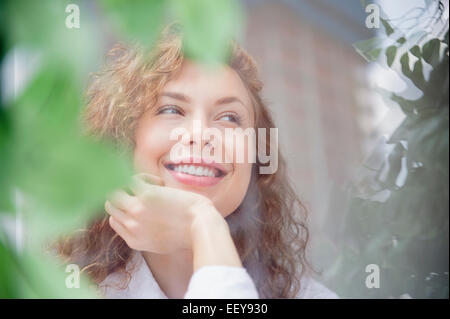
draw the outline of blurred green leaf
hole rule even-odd
[[[377,60],[382,50],[382,48],[383,40],[377,37],[357,42],[353,44],[353,46],[359,54],[365,58],[368,62],[371,62]]]
[[[19,282],[19,270],[16,263],[11,254],[11,250],[0,240],[0,299],[9,298],[14,298],[22,295],[21,287],[23,283]]]
[[[27,275],[29,282],[29,286],[32,287],[32,294],[23,296],[26,298],[66,298],[70,299],[79,298],[99,298],[100,296],[96,290],[94,285],[80,271],[80,283],[79,287],[68,288],[66,284],[66,280],[71,274],[71,272],[66,272],[66,265],[53,257],[47,256],[43,256],[39,254],[26,251],[21,254],[21,260],[24,271]],[[51,273],[51,277],[47,276]]]
[[[161,28],[165,16],[167,1],[161,0],[135,0],[131,2],[126,0],[102,0],[101,2],[106,11],[107,17],[111,22],[111,27],[116,27],[121,34],[129,40],[137,41],[146,49],[150,48],[159,32]]]
[[[12,159],[10,155],[12,151],[13,146],[11,142],[12,130],[12,123],[11,117],[9,113],[5,108],[0,105],[0,176],[0,213],[11,212],[13,211],[12,194],[12,188],[10,184],[11,177],[12,171]]]
[[[26,250],[22,252],[17,253],[3,242],[0,241],[0,281],[0,298],[100,298],[93,284],[80,271],[79,282],[79,287],[75,287],[71,288],[66,285],[66,280],[72,273],[66,271],[66,265],[53,257]]]
[[[56,39],[55,35],[58,29],[64,27],[65,9],[65,4],[68,4],[68,1],[60,1],[44,0],[36,1],[16,0],[14,1],[7,1],[6,9],[8,13],[7,18],[9,41],[11,43],[17,43],[26,44],[41,48],[44,46],[49,46]]]
[[[19,189],[24,192],[28,203],[27,210],[29,215],[26,221],[34,225],[35,235],[50,236],[79,227],[97,210],[102,207],[108,193],[126,184],[132,174],[131,156],[116,152],[112,146],[92,141],[87,137],[81,136],[79,113],[81,104],[80,98],[81,92],[63,65],[55,64],[43,68],[35,77],[13,107],[15,120],[13,166],[14,175],[12,180]]]
[[[238,2],[234,0],[218,0],[214,1],[204,0],[171,0],[171,9],[177,19],[181,23],[183,30],[184,51],[187,57],[210,64],[221,63],[225,62],[229,55],[229,44],[231,39],[236,39],[242,30],[243,16]]]
[[[29,0],[16,0],[14,1],[7,1],[6,9],[8,13],[7,16],[7,47],[18,46],[43,57],[44,62],[55,60],[63,61],[66,66],[72,68],[72,76],[76,78],[81,83],[89,70],[96,64],[100,63],[100,47],[102,42],[97,29],[92,24],[87,17],[88,8],[85,8],[86,2],[79,3],[80,9],[80,28],[69,29],[66,25],[66,6],[75,2],[68,0],[55,1],[51,0],[27,1]]]

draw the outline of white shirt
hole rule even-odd
[[[184,296],[185,299],[257,299],[258,295],[255,284],[244,267],[216,266],[204,266],[199,269],[192,275],[186,292]],[[127,269],[132,275],[127,287],[121,287],[123,284],[123,277],[115,273],[110,274],[99,286],[101,293],[107,298],[120,299],[124,298],[145,299],[168,299],[157,283],[150,269],[147,265],[141,253],[137,251],[133,251],[133,256],[127,265]],[[302,287],[296,298],[309,299],[334,299],[339,297],[337,295],[318,282],[311,278],[302,278]]]

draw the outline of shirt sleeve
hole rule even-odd
[[[208,266],[204,266],[197,270],[192,276],[184,297],[186,299],[258,299],[258,292],[252,279],[244,267],[236,267],[216,265],[210,265]]]

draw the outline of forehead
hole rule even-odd
[[[242,100],[246,106],[251,107],[251,101],[246,88],[239,75],[233,69],[226,65],[215,66],[214,68],[205,66],[190,60],[185,60],[179,73],[176,77],[167,83],[164,87],[162,91],[168,91],[181,93],[189,97],[194,101],[214,102],[219,99],[225,96],[235,96]]]

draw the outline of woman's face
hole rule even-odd
[[[157,103],[140,118],[135,133],[135,145],[134,157],[135,167],[138,172],[146,172],[160,177],[167,186],[199,193],[209,198],[221,214],[225,217],[232,213],[241,203],[246,193],[251,177],[252,163],[249,162],[246,154],[244,162],[235,159],[237,152],[247,153],[249,147],[255,147],[246,140],[244,144],[233,143],[234,139],[225,139],[225,129],[245,129],[254,127],[254,110],[246,88],[239,76],[233,69],[225,65],[213,71],[204,68],[199,64],[185,59],[181,71],[177,77],[165,85],[160,94]],[[215,132],[221,132],[222,140],[206,136],[202,138],[197,132],[200,125],[202,131],[207,128],[215,129]],[[190,151],[179,158],[174,158],[172,148],[178,143],[178,147]],[[169,137],[175,130],[181,130],[188,134],[187,139]],[[211,158],[205,161],[205,154],[209,154],[215,162],[211,163]],[[202,159],[204,163],[197,163]]]

